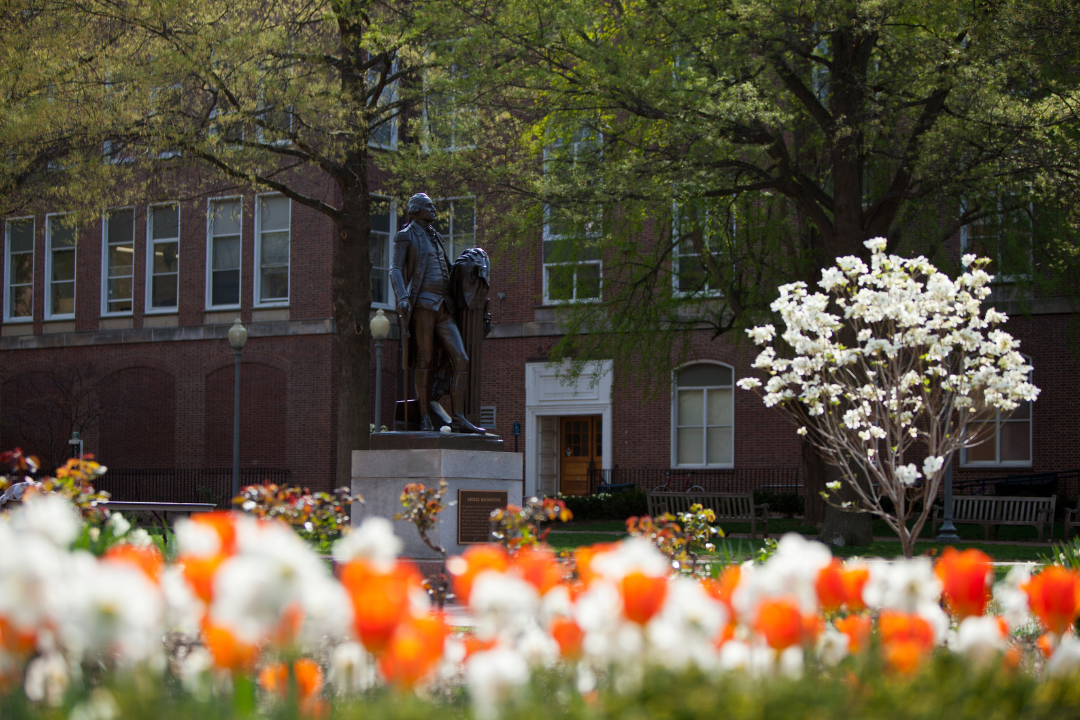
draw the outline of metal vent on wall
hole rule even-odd
[[[480,425],[486,429],[490,429],[496,426],[496,406],[481,406],[480,411]]]

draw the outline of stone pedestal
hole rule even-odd
[[[355,527],[369,515],[391,518],[401,511],[400,495],[406,484],[419,482],[428,487],[438,487],[440,480],[446,480],[448,487],[438,528],[431,535],[451,554],[461,554],[467,546],[458,543],[459,491],[506,491],[509,504],[522,505],[523,454],[502,452],[503,441],[489,436],[449,435],[441,433],[390,433],[372,434],[371,451],[352,451],[352,492],[365,498],[362,506],[353,505],[352,522]],[[403,556],[424,559],[438,557],[421,540],[414,525],[402,521],[394,521],[395,532],[404,543]]]

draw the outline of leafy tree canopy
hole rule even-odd
[[[1026,292],[1075,294],[1076,249],[1066,189],[1076,188],[1077,12],[1063,1],[858,0],[539,0],[498,2],[455,0],[451,4],[473,31],[449,50],[446,65],[461,68],[449,82],[459,101],[459,121],[484,141],[427,163],[451,184],[472,181],[504,200],[494,206],[511,210],[486,221],[525,248],[543,229],[547,303],[567,302],[559,317],[567,331],[554,353],[575,358],[620,355],[665,387],[671,361],[689,350],[690,330],[708,328],[716,336],[760,320],[780,283],[794,279],[817,280],[820,270],[840,255],[865,253],[861,242],[876,235],[888,238],[890,251],[926,255],[939,264],[957,266],[943,244],[960,233]],[[420,148],[397,156],[399,168],[414,166]]]

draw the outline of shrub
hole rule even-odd
[[[796,515],[803,515],[805,508],[805,496],[795,492],[776,492],[760,490],[753,490],[755,504],[769,503],[769,513],[780,513],[790,518]]]
[[[560,494],[556,497],[564,501],[576,520],[625,520],[631,517],[647,514],[647,500],[644,492],[636,487],[617,492],[578,496],[567,496]]]

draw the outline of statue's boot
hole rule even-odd
[[[433,431],[432,423],[428,411],[430,402],[431,386],[431,369],[417,369],[414,370],[415,376],[415,382],[417,394],[417,402],[420,414],[420,431]]]
[[[475,426],[467,420],[464,414],[465,401],[468,390],[468,377],[467,373],[454,372],[451,389],[452,416],[451,431],[458,433],[466,433],[483,434],[487,432],[485,428]]]

